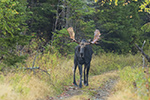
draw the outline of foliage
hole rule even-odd
[[[0,19],[0,43],[1,47],[0,52],[0,57],[2,57],[3,63],[9,65],[13,65],[18,62],[20,62],[26,57],[24,56],[18,55],[16,50],[20,47],[18,46],[22,46],[26,44],[30,38],[29,36],[25,35],[25,31],[27,28],[25,22],[27,19],[27,9],[26,4],[27,4],[25,0],[20,1],[20,0],[15,1],[11,0],[4,0],[0,1],[0,14],[1,12]]]
[[[69,54],[74,52],[74,49],[77,44],[68,42],[69,38],[65,38],[68,37],[69,37],[69,35],[66,29],[71,26],[73,27],[75,32],[75,36],[78,41],[82,41],[80,40],[84,38],[87,39],[92,39],[94,37],[94,33],[95,27],[94,22],[91,17],[94,12],[95,12],[93,8],[89,7],[84,1],[76,0],[72,0],[68,1],[68,0],[67,1],[63,3],[68,6],[66,8],[67,9],[69,10],[68,15],[65,16],[68,16],[63,19],[65,19],[70,22],[68,23],[67,22],[64,24],[68,24],[66,26],[68,26],[68,27],[60,29],[53,33],[53,37],[52,42],[53,40],[53,46],[55,46],[55,48],[59,50],[60,53],[61,51],[61,54]],[[73,5],[71,6],[68,5]],[[62,8],[61,10],[63,10]]]
[[[150,13],[150,7],[149,9],[150,3],[150,1],[148,0],[144,0],[144,2],[140,5],[140,9],[142,9],[139,11],[143,11],[149,13]]]
[[[63,55],[65,55],[70,52],[73,53],[74,51],[74,49],[77,44],[70,41],[68,37],[67,39],[68,36],[69,38],[67,30],[65,28],[59,31],[56,31],[59,33],[53,33],[53,39],[52,44],[55,48],[55,50],[57,50]]]
[[[43,99],[46,96],[50,94],[51,94],[51,95],[55,93],[48,83],[45,82],[41,80],[34,76],[33,75],[32,73],[24,75],[28,72],[26,71],[23,72],[17,71],[17,73],[7,73],[7,75],[5,75],[1,74],[0,80],[0,99],[3,100],[35,100],[41,98],[39,99]],[[2,76],[4,79],[1,78]]]
[[[117,3],[117,7],[113,1],[111,5],[108,4],[110,3],[106,3],[98,8],[96,8],[100,10],[97,13],[97,20],[95,20],[97,25],[99,25],[99,28],[102,32],[104,36],[103,42],[101,43],[103,48],[107,51],[112,51],[120,53],[127,53],[131,52],[135,53],[136,51],[134,44],[134,43],[139,42],[140,38],[140,36],[142,33],[140,29],[142,22],[142,21],[138,12],[139,2],[131,2],[125,3],[120,1],[120,2]]]
[[[149,90],[150,81],[150,77],[147,77],[146,73],[144,73],[144,69],[140,68],[131,68],[131,66],[128,66],[126,67],[122,70],[120,70],[120,77],[122,81],[126,81],[128,83],[128,87],[132,88],[133,92],[135,92],[135,94],[141,98],[145,99],[146,100],[149,98],[149,92],[148,88]]]
[[[66,29],[71,26],[73,27],[76,34],[76,40],[80,41],[84,38],[88,40],[89,39],[93,39],[94,30],[99,29],[102,34],[102,41],[99,42],[99,45],[92,45],[94,53],[99,55],[94,55],[91,64],[90,75],[96,75],[101,74],[108,71],[120,69],[120,74],[121,80],[127,81],[129,85],[134,90],[132,86],[133,82],[137,83],[137,88],[136,92],[130,92],[135,93],[139,96],[146,99],[149,97],[146,95],[142,95],[147,93],[147,86],[149,86],[149,78],[146,77],[145,74],[141,68],[133,68],[129,67],[141,66],[141,58],[137,55],[121,55],[123,54],[132,53],[136,54],[136,50],[134,46],[135,42],[140,44],[143,39],[148,39],[147,36],[149,36],[149,0],[95,0],[95,3],[90,0],[1,0],[0,3],[0,61],[1,65],[0,70],[4,71],[2,67],[14,65],[17,63],[18,69],[14,69],[16,73],[12,74],[4,73],[7,75],[0,74],[0,87],[2,87],[2,96],[0,93],[0,99],[5,99],[9,98],[9,93],[14,93],[16,97],[14,99],[19,100],[23,98],[26,99],[32,99],[27,97],[32,97],[34,96],[33,100],[42,98],[43,94],[45,98],[50,94],[54,96],[63,92],[64,86],[71,85],[72,81],[72,73],[74,47],[78,44],[71,42],[69,35]],[[21,55],[22,51],[31,54],[23,65],[23,60],[28,56]],[[28,70],[26,71],[24,70],[28,68],[36,67],[41,69]],[[42,55],[38,50],[42,48]],[[100,85],[93,82],[92,84],[98,86]],[[102,82],[101,78],[96,80]],[[33,52],[26,52],[27,49]],[[104,53],[104,51],[110,52],[112,53]],[[17,71],[21,69],[21,74]],[[32,41],[30,35],[32,35]],[[148,85],[146,84],[148,79]],[[38,95],[41,98],[37,98]],[[37,55],[34,54],[37,52]],[[115,54],[119,53],[120,55]],[[50,45],[48,44],[50,41]],[[28,44],[28,46],[24,45]],[[18,98],[18,94],[20,95]]]
[[[148,0],[144,0],[144,2],[141,2],[143,3],[139,6],[140,8],[139,12],[146,12],[147,14],[147,16],[149,16],[150,12],[150,1]],[[148,17],[146,22],[145,23],[141,28],[145,33],[144,36],[145,34],[145,38],[149,38],[147,39],[149,40],[150,35],[149,37],[150,29],[149,31],[150,27],[150,23],[149,25],[150,19],[149,17]]]
[[[54,27],[53,24],[54,26],[56,7],[57,2],[56,0],[50,1],[52,0],[31,0],[27,2],[29,3],[28,6],[32,12],[32,17],[30,17],[31,19],[27,22],[29,27],[29,28],[28,32],[30,33],[34,32],[36,33],[36,37],[42,41],[43,43],[42,45],[46,46],[44,44],[50,40],[52,35],[52,32]],[[45,40],[47,41],[43,41],[43,39]]]
[[[90,74],[94,75],[101,74],[101,73],[110,71],[114,70],[121,69],[127,66],[134,66],[138,63],[136,62],[140,62],[137,64],[141,65],[140,61],[141,59],[138,54],[136,55],[130,55],[132,54],[124,55],[120,55],[113,53],[103,53],[99,54],[95,56],[94,55],[91,63]]]
[[[15,74],[9,73],[9,75],[6,71],[7,75],[8,76],[2,76],[1,74],[0,81],[0,86],[2,82],[3,83],[6,83],[6,85],[8,81],[9,86],[13,87],[13,90],[17,93],[22,93],[22,96],[25,96],[25,100],[29,100],[27,99],[30,95],[30,99],[36,95],[38,93],[39,98],[40,97],[44,95],[49,95],[53,96],[61,94],[64,90],[65,86],[71,86],[72,84],[72,80],[73,70],[72,72],[73,64],[73,56],[70,56],[66,57],[58,55],[58,52],[53,52],[49,51],[49,52],[43,54],[39,54],[36,59],[34,67],[38,67],[41,69],[25,70],[25,69],[33,66],[33,62],[35,58],[36,54],[28,58],[26,62],[28,63],[24,64],[19,64],[18,70],[15,69]],[[95,55],[93,56],[90,69],[89,81],[90,86],[89,87],[85,87],[82,89],[86,91],[84,92],[89,94],[87,95],[91,95],[95,92],[89,92],[89,89],[94,88],[99,89],[96,87],[102,86],[110,79],[117,78],[118,76],[116,72],[116,71],[112,74],[102,74],[109,71],[116,70],[120,68],[120,70],[124,68],[126,66],[132,66],[141,65],[141,61],[140,63],[141,57],[138,55],[119,55],[112,53],[102,53],[104,54]],[[79,72],[77,68],[76,78],[79,79]],[[130,78],[132,78],[133,77],[131,73]],[[121,71],[125,71],[127,74],[128,72],[127,71],[123,70]],[[124,73],[121,75],[125,77]],[[9,90],[8,94],[11,93]],[[44,73],[46,71],[48,74]],[[129,71],[129,72],[133,72],[131,71],[133,70]],[[103,75],[98,75],[101,74]],[[43,88],[42,90],[40,89]],[[45,91],[47,92],[42,92]]]
[[[145,24],[141,27],[142,30],[146,32],[150,32],[150,22],[149,22]]]
[[[119,0],[95,0],[95,4],[92,0],[83,0],[85,1],[77,0],[58,0],[60,1],[55,0],[51,1],[52,0],[36,0],[38,1],[30,0],[32,1],[28,1],[28,5],[25,7],[27,7],[34,13],[30,13],[30,16],[25,15],[27,16],[25,17],[31,19],[26,21],[29,28],[27,31],[27,34],[31,34],[35,32],[36,41],[40,41],[37,46],[36,48],[45,48],[47,44],[51,41],[51,44],[59,51],[64,55],[73,53],[73,49],[76,45],[69,42],[66,37],[65,29],[66,29],[71,26],[75,28],[74,29],[76,34],[76,39],[80,41],[80,40],[84,38],[87,39],[92,39],[93,37],[93,33],[96,28],[100,30],[100,31],[105,34],[101,34],[104,36],[103,40],[104,41],[99,43],[101,44],[97,46],[93,46],[94,50],[96,54],[105,50],[106,51],[114,51],[120,53],[126,53],[131,52],[136,53],[136,50],[134,46],[134,43],[139,42],[141,42],[137,40],[142,40],[145,38],[145,34],[141,30],[141,26],[149,20],[145,20],[148,16],[144,17],[145,15],[138,12],[139,11],[139,7],[142,3],[142,1],[140,0],[139,1],[135,0],[129,0],[127,1],[123,0],[117,1]],[[22,4],[26,4],[22,1]],[[143,22],[144,19],[145,22]],[[148,36],[147,33],[146,36]],[[71,48],[70,50],[68,49]],[[101,49],[103,48],[104,50]]]
[[[35,61],[35,67],[40,67],[43,71],[39,70],[39,69],[35,69],[28,72],[33,72],[33,74],[42,80],[47,83],[51,86],[52,90],[55,90],[56,91],[55,95],[57,95],[61,93],[62,93],[63,89],[65,85],[68,85],[72,83],[72,68],[73,60],[72,58],[74,57],[67,58],[60,55],[56,52],[50,52],[50,51],[45,54],[40,54],[38,55],[36,60]],[[21,66],[30,67],[32,67],[33,63],[34,58],[35,60],[34,56],[28,59],[26,64]],[[45,73],[44,71],[46,71],[48,74]]]

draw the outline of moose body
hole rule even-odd
[[[75,74],[77,66],[78,66],[80,77],[80,81],[79,86],[81,89],[82,85],[82,66],[84,63],[84,85],[87,86],[88,86],[88,77],[90,66],[90,64],[93,52],[91,46],[86,44],[88,43],[87,42],[84,38],[78,46],[77,45],[75,49],[74,64],[74,68],[73,83],[76,87],[77,86],[75,78]]]
[[[78,66],[79,69],[80,79],[79,87],[82,88],[82,66],[84,63],[84,85],[87,86],[88,86],[88,77],[90,66],[90,64],[92,57],[93,52],[91,46],[89,45],[94,44],[98,41],[99,37],[100,39],[100,35],[101,35],[99,30],[97,28],[94,33],[94,38],[92,42],[88,42],[84,39],[80,42],[78,42],[75,38],[75,34],[73,30],[73,27],[69,27],[67,30],[70,35],[70,37],[73,41],[74,42],[78,43],[79,45],[75,47],[75,51],[74,62],[74,68],[73,79],[73,83],[76,87],[77,85],[75,78],[75,74],[77,66]]]

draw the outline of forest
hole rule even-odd
[[[0,100],[74,100],[150,100],[150,72],[149,67],[150,57],[150,0],[0,0]],[[91,45],[93,53],[89,75],[89,86],[85,86],[81,89],[72,85],[73,81],[73,65],[75,48],[78,44],[72,41],[67,30],[69,27],[73,27],[75,34],[75,39],[79,41],[85,39],[88,41],[92,41],[94,37],[94,31],[98,29],[101,35],[96,44]],[[80,78],[78,69],[77,68],[76,78],[78,84]]]

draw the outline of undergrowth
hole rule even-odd
[[[121,69],[125,67],[126,66],[134,66],[141,65],[141,58],[138,54],[136,55],[126,54],[128,55],[119,55],[112,53],[105,53],[101,54],[95,56],[94,54],[91,64],[90,74],[93,75],[101,74],[101,73],[113,70],[117,70],[118,68],[122,68]]]
[[[33,100],[40,99],[44,98],[49,95],[54,95],[54,94],[56,91],[52,88],[51,87],[48,83],[41,80],[36,77],[31,73],[32,74],[26,74],[19,71],[20,72],[14,73],[8,73],[5,77],[4,75],[0,75],[0,100]]]
[[[8,100],[20,100],[18,99],[27,100],[33,100],[41,98],[47,98],[47,96],[55,96],[60,94],[63,92],[64,86],[72,85],[73,78],[73,70],[72,72],[73,64],[73,55],[71,55],[67,57],[61,56],[57,53],[53,53],[47,52],[48,53],[31,56],[27,59],[25,64],[18,64],[19,67],[12,72],[13,73],[10,72],[6,74],[0,74],[0,85],[5,88],[5,87],[9,88],[9,90],[6,94],[6,92],[2,92],[3,89],[0,89],[0,99],[5,100],[11,96],[13,98]],[[93,55],[93,57],[91,62],[90,75],[91,76],[98,75],[108,71],[127,68],[124,66],[140,66],[141,64],[141,58],[138,54],[136,55],[129,55],[131,54],[125,55],[119,55],[112,53],[103,53],[105,54]],[[77,68],[77,74],[76,72],[77,80],[79,80],[79,72]],[[26,69],[29,68],[33,68],[31,67],[35,67],[35,69]],[[34,63],[35,56],[37,56],[35,61]],[[19,97],[16,95],[20,95]]]
[[[109,100],[113,100],[111,99],[118,100],[149,100],[150,98],[150,89],[149,91],[150,85],[150,78],[148,74],[146,72],[148,68],[137,67],[125,66],[127,67],[123,67],[125,68],[119,70],[120,74],[119,77],[120,75],[120,79],[119,81],[116,85],[113,91],[111,96],[107,99]],[[150,71],[149,72],[150,74]]]

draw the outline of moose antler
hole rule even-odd
[[[88,43],[87,44],[87,45],[92,44],[96,44],[99,39],[101,34],[99,30],[97,28],[94,33],[94,38],[92,42]],[[69,34],[71,39],[75,42],[79,44],[81,43],[79,42],[75,39],[75,34],[73,28],[74,27],[69,27],[67,30]]]
[[[99,30],[97,28],[94,33],[94,38],[92,42],[90,43],[93,44],[97,43],[97,42],[99,39],[101,34]]]
[[[69,34],[71,39],[75,40],[75,34],[73,28],[74,27],[69,27],[67,30]]]
[[[67,30],[69,34],[71,39],[75,42],[79,44],[79,43],[75,38],[75,34],[73,28],[74,27],[69,27]]]

